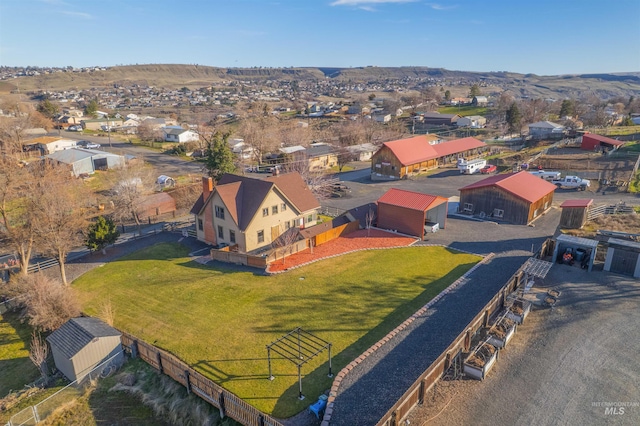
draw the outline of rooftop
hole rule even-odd
[[[414,192],[395,188],[391,188],[378,199],[378,203],[393,205],[419,211],[426,211],[429,207],[441,204],[448,201],[446,198],[438,196]]]
[[[556,186],[525,171],[495,175],[459,189],[462,191],[491,186],[496,186],[520,198],[530,202],[535,202],[551,192],[555,191]]]

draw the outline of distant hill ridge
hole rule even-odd
[[[462,81],[482,83],[510,91],[517,95],[534,97],[553,98],[579,97],[585,95],[595,95],[602,99],[606,99],[616,96],[640,96],[640,72],[584,74],[573,75],[543,76],[505,72],[473,72],[414,66],[398,67],[378,67],[374,66],[347,68],[333,67],[263,68],[223,68],[199,65],[171,64],[145,64],[140,65],[114,66],[105,71],[98,71],[90,73],[58,73],[8,80],[11,84],[19,86],[21,91],[40,90],[65,90],[73,88],[82,89],[103,86],[139,84],[160,87],[172,87],[177,88],[185,86],[192,88],[214,85],[224,80],[323,80],[328,78],[337,81],[365,82],[370,81],[398,80],[406,78],[429,78]]]

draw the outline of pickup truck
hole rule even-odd
[[[552,180],[551,183],[557,186],[557,188],[564,188],[571,189],[586,190],[590,185],[590,181],[586,179],[582,179],[576,176],[565,176],[564,178]]]

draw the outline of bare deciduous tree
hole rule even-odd
[[[71,318],[76,317],[80,315],[80,307],[72,288],[64,285],[57,281],[49,278],[41,273],[36,273],[22,278],[15,284],[19,288],[22,294],[22,299],[25,306],[25,314],[28,319],[29,324],[33,326],[37,330],[45,332],[55,330]]]
[[[293,244],[301,239],[298,228],[292,227],[294,228],[285,229],[276,239],[272,241],[271,245],[274,251],[275,258],[277,259],[279,250],[282,255],[283,264],[285,264],[287,253],[292,254]],[[282,224],[281,226],[281,232],[283,229]]]
[[[155,174],[153,168],[140,161],[137,163],[129,163],[128,165],[111,170],[108,175],[111,188],[111,200],[114,205],[114,218],[118,221],[123,222],[134,221],[140,234],[141,234],[141,224],[139,216],[140,207],[144,200],[153,190],[155,183]]]
[[[84,240],[83,233],[87,226],[87,222],[84,214],[85,208],[89,207],[86,202],[89,197],[86,189],[81,181],[71,176],[67,167],[55,165],[44,162],[39,166],[33,168],[36,175],[36,183],[31,189],[30,197],[31,201],[30,205],[34,212],[33,226],[37,240],[37,245],[43,252],[55,258],[59,263],[60,271],[63,283],[67,284],[65,267],[67,254],[73,249],[82,245]]]
[[[283,165],[283,170],[285,173],[294,172],[300,174],[302,178],[316,198],[320,200],[325,199],[330,197],[333,191],[333,184],[338,180],[330,177],[321,171],[311,171],[307,160],[297,161],[288,162]]]
[[[109,298],[101,304],[99,318],[107,324],[113,327],[115,318],[115,308],[114,308],[110,298]]]
[[[46,342],[38,332],[37,335],[35,331],[32,334],[29,357],[30,359],[40,372],[42,377],[45,382],[48,380],[49,373],[49,369],[47,363],[48,353],[48,346]]]
[[[367,231],[367,235],[369,238],[370,234],[370,230],[374,222],[376,216],[375,213],[372,208],[369,208],[369,210],[365,216],[365,224]]]

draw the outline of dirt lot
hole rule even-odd
[[[632,177],[633,170],[637,157],[626,157],[626,158],[603,156],[602,154],[587,152],[578,149],[564,148],[551,151],[546,155],[539,158],[536,163],[545,169],[550,170],[560,171],[566,174],[574,173],[582,177],[595,180],[604,179],[615,182],[628,182]]]
[[[508,424],[640,424],[640,359],[637,355],[640,347],[640,282],[629,277],[601,272],[588,273],[575,267],[564,265],[554,265],[544,284],[562,291],[554,308],[536,308],[527,318],[507,347],[501,351],[497,363],[484,382],[468,379],[441,382],[428,393],[424,404],[416,408],[409,416],[410,425],[428,425],[472,424],[479,425]],[[605,413],[605,404],[619,404],[616,413]],[[620,407],[627,403],[624,409],[622,414]]]

